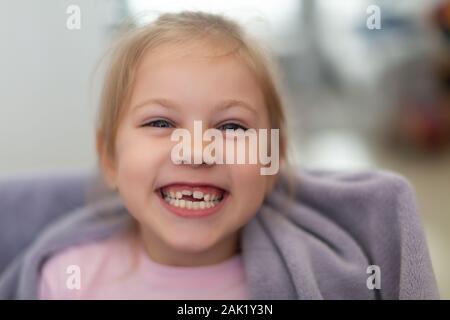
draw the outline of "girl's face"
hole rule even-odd
[[[175,164],[171,159],[171,151],[178,141],[171,141],[171,134],[175,128],[186,128],[194,139],[194,120],[202,121],[203,130],[215,128],[223,131],[225,141],[225,129],[269,128],[269,118],[261,90],[252,74],[243,62],[232,56],[209,58],[205,56],[205,48],[195,48],[187,54],[179,49],[166,45],[146,54],[138,66],[130,103],[118,128],[116,142],[116,156],[114,164],[103,166],[110,184],[115,184],[126,207],[139,223],[142,236],[149,255],[161,263],[181,265],[195,265],[208,264],[220,261],[235,253],[240,230],[256,213],[273,182],[273,176],[260,175],[260,164],[215,164],[211,165]],[[201,217],[183,216],[173,213],[189,209],[198,214],[209,211],[214,213]],[[185,208],[181,210],[181,198],[176,208],[173,199],[182,194]],[[205,204],[193,204],[202,200]]]

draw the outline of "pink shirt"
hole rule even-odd
[[[223,262],[214,265],[195,267],[182,267],[163,265],[152,261],[146,253],[142,245],[135,246],[135,256],[128,236],[121,235],[90,244],[70,247],[50,258],[43,266],[39,291],[39,299],[249,299],[248,289],[246,285],[243,265],[240,255],[236,255]]]

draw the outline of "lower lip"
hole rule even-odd
[[[173,206],[166,202],[161,195],[160,190],[156,191],[158,197],[162,203],[163,207],[167,209],[178,216],[186,218],[200,218],[210,216],[219,211],[224,205],[228,198],[228,193],[224,194],[222,199],[216,206],[209,208],[195,210]]]

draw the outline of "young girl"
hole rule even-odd
[[[248,299],[249,295],[239,250],[240,230],[255,214],[273,185],[275,175],[260,175],[260,165],[216,164],[175,164],[170,154],[176,143],[170,139],[174,128],[184,128],[193,133],[194,121],[201,121],[204,128],[219,129],[227,140],[226,130],[284,128],[283,107],[266,58],[261,50],[249,40],[235,23],[215,15],[185,12],[180,14],[164,14],[153,24],[134,30],[117,44],[106,76],[99,118],[97,141],[101,168],[108,185],[117,191],[125,206],[136,222],[136,229],[121,237],[116,236],[101,242],[68,249],[52,258],[44,267],[40,298],[69,298],[75,295],[80,298],[229,298]],[[56,276],[61,265],[75,264],[80,266],[84,280],[80,291],[69,291],[59,288]],[[281,159],[285,159],[283,135],[281,145]],[[115,282],[127,269],[132,273]],[[131,261],[139,265],[140,269],[126,264]],[[137,245],[137,259],[131,247]]]
[[[114,49],[105,81],[97,130],[97,149],[103,178],[118,197],[107,198],[73,212],[45,230],[20,261],[0,282],[0,295],[13,298],[72,299],[397,299],[437,297],[436,285],[410,186],[403,178],[388,172],[330,173],[318,172],[287,174],[285,119],[282,103],[268,55],[233,22],[219,15],[191,12],[165,14],[150,25],[135,29],[120,40]],[[233,132],[247,132],[251,129],[279,129],[279,150],[281,166],[280,175],[262,175],[260,170],[265,164],[222,164],[207,162],[174,161],[172,152],[177,142],[170,138],[176,129],[184,129],[195,135],[195,121],[200,121],[205,129],[214,129],[222,135],[219,140],[231,141]],[[193,154],[207,145],[194,145]],[[290,176],[293,189],[288,189]]]

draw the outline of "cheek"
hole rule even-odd
[[[267,176],[260,175],[260,166],[256,165],[230,165],[230,172],[232,177],[233,185],[234,186],[232,191],[234,194],[236,202],[241,209],[247,214],[251,214],[256,213],[257,210],[261,205],[264,199],[265,195],[267,180]]]
[[[158,138],[142,135],[131,135],[128,137],[126,136],[118,141],[117,154],[118,163],[117,170],[119,187],[126,185],[130,187],[134,185],[139,186],[143,188],[141,192],[152,186],[158,170],[163,164],[170,152],[170,145],[167,139]]]

